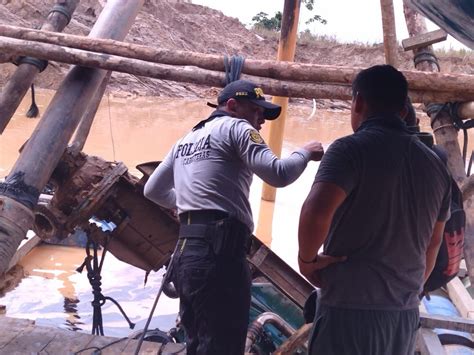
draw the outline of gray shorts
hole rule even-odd
[[[414,355],[416,335],[419,327],[419,313],[418,309],[399,311],[390,311],[347,309],[331,307],[321,305],[316,316],[312,333],[310,339],[309,354],[314,355],[342,355],[346,354],[355,355]]]

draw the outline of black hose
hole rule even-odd
[[[38,116],[39,114],[39,109],[37,105],[36,106],[35,95],[34,84],[32,84],[31,87],[31,96],[32,102],[29,109],[26,113],[26,117],[30,118],[34,118]]]

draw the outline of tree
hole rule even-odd
[[[319,22],[322,24],[327,24],[327,20],[326,20],[319,15],[315,15],[307,21],[306,20],[305,24],[309,24],[315,22]],[[309,11],[313,11],[314,9],[314,0],[303,0],[302,2]]]
[[[281,30],[282,13],[279,11],[272,17],[270,19],[268,14],[264,12],[260,12],[251,19],[255,23],[252,25],[256,28],[263,28],[268,30],[277,32]],[[327,24],[327,21],[319,15],[315,15],[304,23],[309,24],[315,22],[319,22],[323,24]],[[302,0],[302,2],[309,11],[314,11],[314,0]]]
[[[268,14],[264,12],[261,12],[256,15],[252,18],[252,21],[254,21],[254,27],[267,29],[267,30],[279,32],[281,28],[282,13],[279,10],[272,18],[268,18]]]

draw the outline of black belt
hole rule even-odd
[[[227,218],[229,215],[228,213],[220,210],[197,210],[191,211],[184,212],[179,215],[179,219],[181,224],[206,224],[210,223]]]

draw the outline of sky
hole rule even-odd
[[[326,35],[334,38],[341,42],[379,43],[383,42],[383,37],[380,4],[380,0],[315,0],[315,9],[310,13],[302,4],[299,25],[300,30],[309,29],[313,34]],[[220,0],[191,0],[195,4],[204,5],[222,11],[226,16],[237,17],[243,23],[247,25],[252,23],[252,17],[262,11],[272,16],[278,11],[283,11],[284,0],[242,0],[238,1]],[[394,8],[398,42],[408,37],[403,11],[402,0],[394,0]],[[469,48],[448,35],[448,40],[434,45],[435,48],[456,49]],[[321,16],[328,21],[326,25],[315,23],[306,26],[305,21],[316,14]],[[428,32],[439,28],[427,20]]]

